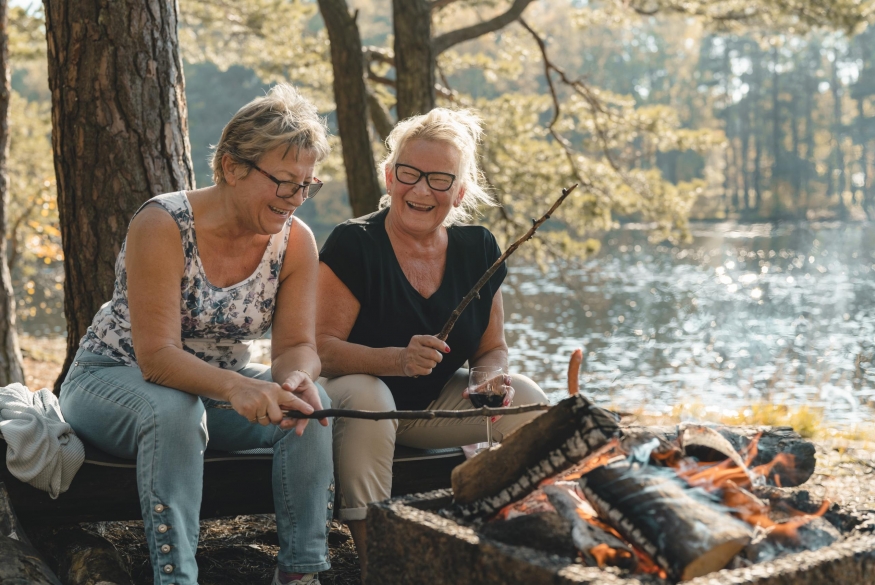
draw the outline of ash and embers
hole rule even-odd
[[[767,464],[750,467],[757,455],[757,439],[739,453],[720,434],[706,427],[691,425],[682,430],[675,441],[654,440],[630,446],[615,437],[568,469],[542,480],[533,492],[501,508],[495,515],[479,523],[479,531],[493,539],[521,545],[520,527],[532,536],[526,544],[552,553],[576,554],[578,561],[589,566],[613,567],[627,574],[647,574],[673,580],[686,580],[728,567],[737,568],[764,562],[796,552],[819,549],[844,538],[843,530],[850,528],[840,517],[840,510],[828,501],[805,502],[804,509],[798,509],[780,488],[781,476],[795,465],[792,455],[780,454]]]

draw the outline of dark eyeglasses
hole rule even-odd
[[[323,186],[323,182],[314,177],[311,183],[299,184],[292,181],[283,181],[276,178],[259,167],[253,162],[244,160],[243,162],[248,164],[277,185],[276,196],[282,199],[288,199],[294,197],[299,189],[303,189],[303,199],[313,198]]]
[[[420,179],[424,177],[428,186],[432,189],[438,191],[448,191],[452,186],[456,177],[452,174],[441,172],[424,172],[412,166],[403,164],[395,164],[395,176],[399,182],[408,185],[415,185]]]

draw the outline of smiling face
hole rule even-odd
[[[438,191],[430,188],[424,176],[414,185],[405,184],[397,180],[394,168],[386,169],[385,174],[387,191],[391,198],[391,204],[389,212],[393,222],[400,228],[413,235],[424,235],[438,230],[454,206],[459,206],[464,195],[464,189],[460,186],[459,173],[460,153],[456,147],[447,143],[422,140],[412,140],[405,145],[398,157],[396,163],[410,166],[423,172],[436,172],[452,174],[458,176],[449,191]]]
[[[231,172],[225,172],[226,182],[233,187],[239,196],[237,200],[241,206],[241,215],[248,218],[256,232],[266,235],[274,234],[280,232],[293,213],[303,202],[303,190],[299,189],[293,197],[285,199],[276,196],[277,184],[255,169],[251,169],[247,176],[239,179]],[[280,146],[264,154],[255,164],[264,171],[281,181],[293,181],[300,184],[312,183],[316,162],[316,154],[306,150],[298,152],[295,148],[285,154],[286,146]]]

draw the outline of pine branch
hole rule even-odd
[[[487,21],[445,33],[433,39],[432,43],[435,55],[439,55],[456,44],[477,38],[488,33],[496,31],[506,26],[518,18],[534,0],[515,0],[509,9],[505,12]]]
[[[532,220],[532,227],[509,247],[504,252],[483,275],[455,309],[437,337],[441,340],[445,341],[462,312],[474,298],[479,298],[479,291],[506,260],[512,254],[525,242],[532,238],[537,230],[554,212],[564,201],[567,197],[579,184],[575,184],[562,190],[562,194],[547,212],[538,220]]]

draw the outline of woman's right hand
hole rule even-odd
[[[242,380],[238,380],[228,395],[228,400],[235,411],[251,422],[263,425],[278,424],[283,421],[283,414],[280,408],[280,404],[287,404],[299,401],[298,397],[283,388],[277,383],[242,377]],[[314,409],[308,404],[302,404],[299,410],[308,414]]]
[[[434,336],[428,335],[415,335],[411,339],[407,347],[402,349],[399,354],[399,366],[404,376],[413,377],[429,375],[437,364],[441,362],[443,358],[442,352],[447,353],[451,350],[446,343]]]

